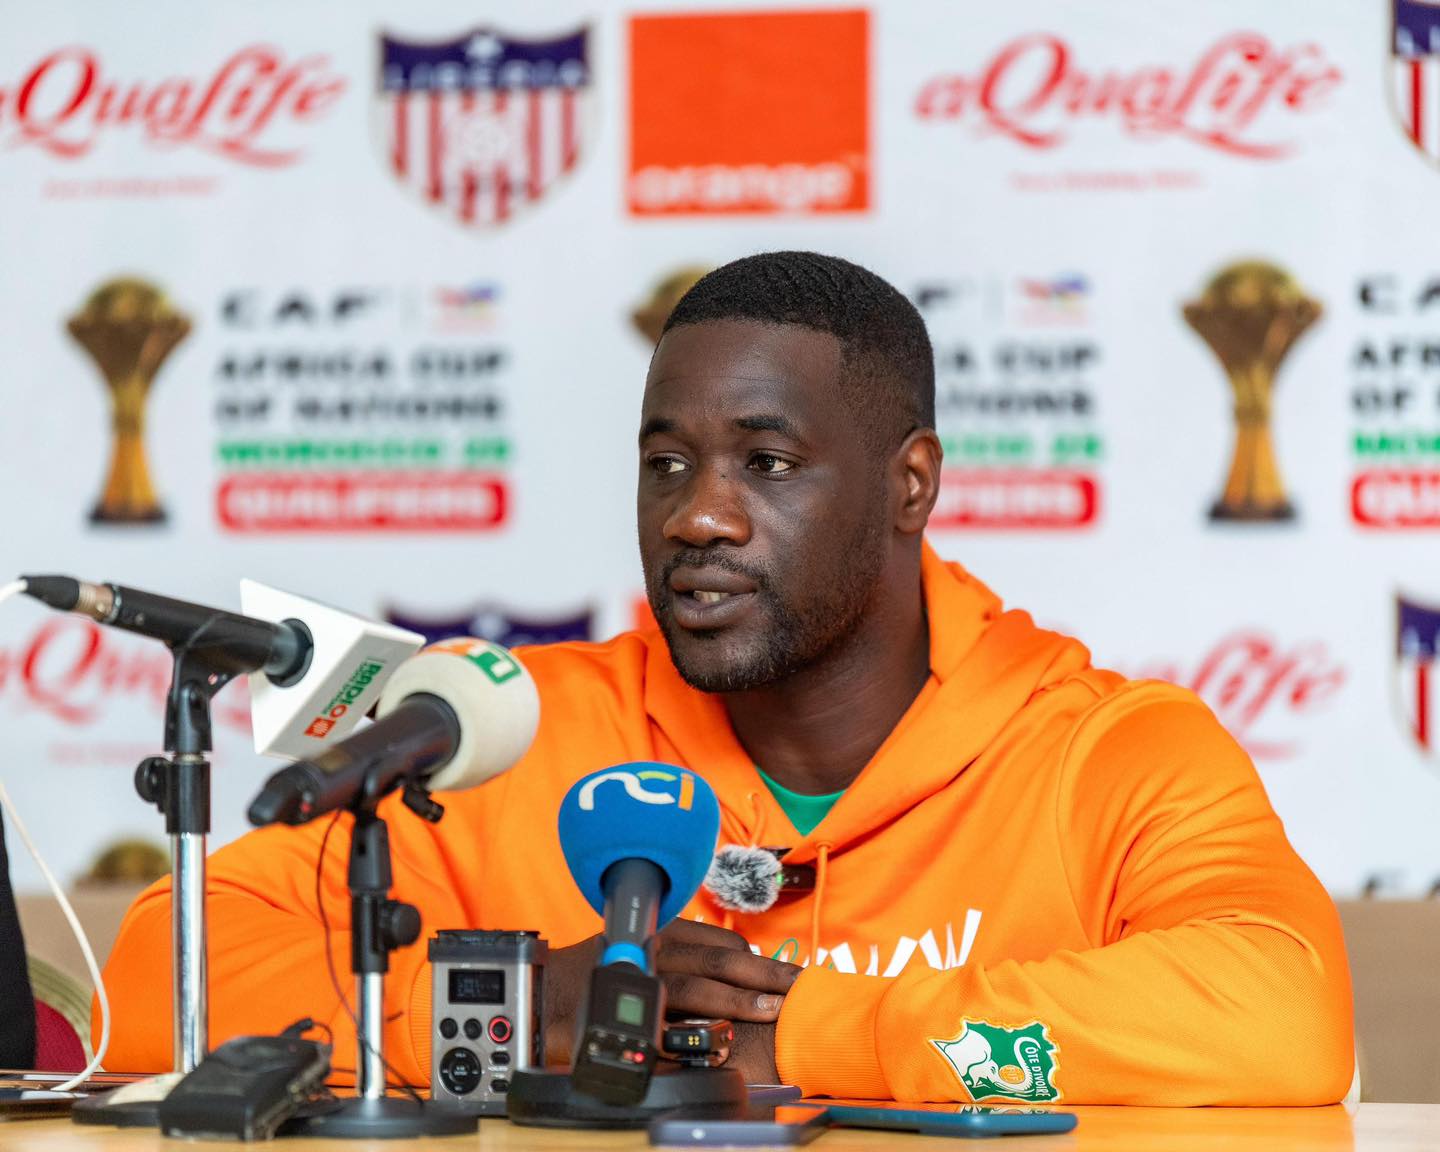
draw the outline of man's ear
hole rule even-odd
[[[943,451],[936,432],[928,428],[919,428],[908,434],[892,458],[892,474],[898,499],[894,519],[895,529],[907,534],[917,534],[923,531],[938,496]]]

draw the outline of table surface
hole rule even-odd
[[[1064,1135],[1003,1138],[996,1152],[1207,1152],[1222,1148],[1227,1152],[1404,1152],[1440,1149],[1440,1105],[1396,1104],[1363,1104],[1353,1116],[1340,1106],[1314,1109],[1221,1109],[1075,1108],[1080,1123],[1075,1131]],[[396,1141],[285,1140],[282,1145],[322,1152],[414,1149],[450,1152],[477,1145],[486,1152],[546,1152],[569,1149],[621,1150],[649,1148],[645,1132],[564,1132],[515,1126],[500,1120],[484,1120],[478,1134],[426,1140]],[[49,1152],[174,1152],[178,1149],[236,1149],[243,1146],[230,1142],[179,1142],[166,1140],[153,1130],[123,1130],[73,1125],[68,1119],[0,1120],[0,1152],[43,1147]],[[822,1152],[871,1152],[899,1146],[930,1149],[975,1147],[941,1138],[852,1129],[832,1129],[810,1146]]]

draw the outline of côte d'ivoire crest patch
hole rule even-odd
[[[1006,1100],[1030,1103],[1054,1103],[1062,1099],[1062,1093],[1055,1083],[1059,1047],[1050,1039],[1047,1026],[1037,1020],[1016,1029],[981,1021],[964,1020],[961,1033],[951,1040],[931,1039],[932,1043],[954,1070],[973,1102]]]

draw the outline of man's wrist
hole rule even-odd
[[[840,973],[830,969],[810,968],[800,975],[788,993],[776,1029],[776,1067],[781,1082],[799,1086],[807,1095],[824,1094],[845,1098],[887,1099],[891,1094],[882,1071],[876,1047],[877,1023],[880,1005],[891,982],[882,978]]]

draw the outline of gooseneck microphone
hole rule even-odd
[[[309,630],[303,622],[292,619],[274,623],[114,584],[98,584],[58,575],[22,576],[27,594],[56,609],[81,614],[100,623],[160,640],[173,649],[205,648],[220,657],[228,674],[262,670],[273,682],[282,686],[297,682],[307,671],[314,646]]]
[[[686,769],[655,762],[635,762],[591,773],[572,786],[561,805],[559,829],[562,851],[582,895],[604,918],[604,952],[592,976],[583,1029],[571,1078],[574,1089],[609,1105],[635,1105],[644,1098],[658,1056],[659,1030],[664,1014],[663,987],[654,971],[656,933],[679,913],[699,889],[713,856],[719,829],[719,803],[706,781]]]
[[[303,824],[322,814],[350,806],[358,797],[373,800],[408,782],[423,782],[426,790],[456,790],[475,786],[509,769],[529,749],[539,722],[539,697],[532,677],[515,657],[499,646],[469,637],[433,644],[399,666],[381,694],[374,723],[337,742],[313,757],[290,764],[271,775],[247,810],[252,825]]]

